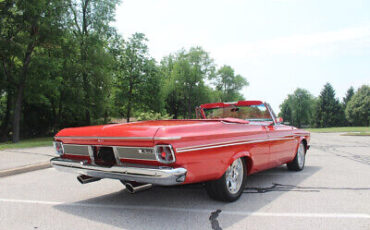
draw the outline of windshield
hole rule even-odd
[[[218,108],[204,109],[204,111],[206,118],[210,119],[225,118],[237,118],[250,121],[274,121],[271,117],[270,113],[264,104],[259,104],[261,105],[238,106],[232,105],[233,106]]]

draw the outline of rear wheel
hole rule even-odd
[[[299,146],[295,157],[292,162],[288,163],[287,164],[287,168],[292,171],[300,171],[304,168],[305,162],[305,153],[306,153],[304,144],[302,141]]]
[[[224,174],[220,179],[212,181],[207,182],[205,187],[207,192],[210,197],[216,200],[225,201],[231,202],[237,200],[241,195],[245,187],[246,181],[246,174],[247,170],[246,165],[244,159],[238,158],[230,165]]]

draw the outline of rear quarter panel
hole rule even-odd
[[[217,179],[221,177],[233,160],[239,157],[247,157],[252,159],[248,161],[248,174],[265,169],[269,161],[269,146],[267,140],[267,134],[265,128],[259,125],[233,124],[226,124],[219,122],[211,125],[189,127],[160,129],[155,136],[181,136],[181,139],[169,141],[158,141],[154,144],[172,144],[176,154],[176,162],[171,166],[178,167],[185,167],[188,171],[185,183],[193,183]],[[263,141],[254,143],[255,140]]]

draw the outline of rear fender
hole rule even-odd
[[[302,136],[304,137],[300,137],[295,150],[295,153],[297,153],[300,143],[303,141],[305,146],[305,152],[307,152],[308,141],[307,141],[306,137]]]

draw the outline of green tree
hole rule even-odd
[[[247,82],[239,75],[235,75],[231,67],[223,67],[218,71],[219,76],[215,77],[215,64],[209,54],[199,47],[193,47],[188,50],[182,50],[163,59],[160,65],[149,55],[145,35],[137,33],[125,42],[111,25],[118,0],[68,0],[64,1],[50,0],[0,0],[0,140],[6,140],[11,136],[15,142],[24,137],[50,135],[65,127],[104,123],[108,122],[109,118],[120,114],[129,120],[131,116],[142,119],[157,118],[168,118],[167,112],[177,118],[194,118],[194,107],[200,104],[222,100],[232,100],[241,98],[239,91]],[[220,79],[220,90],[214,90],[208,83],[210,79]]]
[[[345,97],[343,97],[343,101],[342,105],[344,112],[346,108],[348,103],[351,99],[353,96],[355,92],[354,93],[354,88],[351,86],[347,91]],[[345,124],[346,126],[351,125],[351,122],[348,121],[348,119],[346,119]]]
[[[214,80],[213,84],[216,86],[216,90],[219,91],[219,100],[223,102],[229,101],[233,101],[242,100],[244,99],[240,92],[239,92],[243,87],[248,86],[248,84],[247,80],[240,75],[235,75],[234,70],[232,67],[225,65],[218,70],[216,74],[212,76],[212,80]]]
[[[78,45],[79,54],[76,57],[78,61],[76,66],[79,70],[76,77],[82,80],[83,97],[84,101],[82,105],[85,115],[84,123],[88,126],[91,122],[91,116],[100,117],[98,111],[105,113],[107,109],[104,105],[106,105],[106,99],[109,93],[109,88],[107,87],[111,82],[108,64],[111,60],[110,54],[107,50],[107,41],[115,35],[115,29],[109,24],[114,21],[116,5],[121,1],[117,0],[69,0],[69,9],[71,17],[69,21],[75,41]],[[96,114],[91,114],[93,110]]]
[[[166,111],[170,113],[175,119],[177,119],[180,113],[182,103],[180,95],[180,88],[178,82],[175,78],[174,70],[174,66],[176,62],[176,58],[174,55],[170,54],[169,56],[165,57],[161,60],[160,67],[160,73],[162,77],[163,75],[164,81],[164,85],[162,89],[162,90],[164,97],[165,103],[165,107]]]
[[[109,25],[114,18],[115,7],[118,1],[76,0],[58,1],[54,0],[26,1],[0,1],[0,49],[0,77],[0,108],[4,108],[0,113],[1,139],[5,139],[13,129],[13,141],[19,140],[19,131],[22,126],[22,135],[44,135],[66,126],[71,126],[102,122],[102,117],[106,122],[109,115],[112,85],[113,55],[110,51],[111,38],[115,36],[115,29]]]
[[[210,57],[208,53],[204,51],[201,47],[193,47],[188,50],[190,51],[181,50],[174,55],[164,58],[161,63],[161,73],[165,76],[164,85],[164,94],[166,102],[166,106],[167,112],[171,114],[175,118],[181,117],[184,118],[191,118],[195,117],[195,107],[200,104],[212,101],[211,96],[215,95],[210,93],[211,89],[205,84],[205,80],[211,78],[215,71],[215,66],[213,61]]]
[[[335,92],[331,84],[327,82],[324,87],[319,96],[316,104],[315,113],[314,125],[317,127],[330,127],[343,125],[344,121],[344,111],[337,98],[335,98]]]
[[[344,108],[346,108],[347,104],[351,99],[355,93],[354,88],[351,86],[347,91],[345,97],[343,97],[343,100]]]
[[[310,124],[312,117],[312,109],[314,105],[314,99],[312,95],[305,89],[297,88],[294,93],[289,95],[280,106],[281,111],[279,114],[284,120],[289,122],[293,125],[298,127],[302,127],[302,125],[306,125]]]
[[[280,107],[280,114],[279,112],[278,116],[283,118],[284,122],[289,122],[289,124],[295,125],[293,124],[292,109],[292,99],[291,95],[288,95],[288,96],[279,107]]]
[[[146,39],[144,34],[140,33],[136,33],[125,43],[121,42],[121,46],[118,46],[117,72],[116,81],[117,88],[115,91],[115,104],[120,108],[119,110],[120,114],[126,117],[127,122],[129,122],[132,115],[132,109],[134,109],[138,112],[146,112],[150,111],[155,112],[161,112],[161,81],[158,68],[157,67],[154,59],[149,56],[148,48],[146,44],[147,39]]]
[[[63,1],[49,0],[35,0],[23,1],[19,0],[13,1],[8,0],[0,2],[1,26],[0,32],[1,34],[0,46],[2,51],[0,55],[2,70],[6,84],[6,90],[7,110],[2,124],[5,131],[10,120],[10,114],[12,114],[12,138],[13,142],[18,142],[20,137],[20,123],[22,116],[22,110],[24,99],[24,93],[28,88],[28,82],[30,79],[30,70],[32,65],[32,61],[36,58],[35,52],[39,49],[52,44],[54,39],[57,38],[58,32],[63,28],[62,19],[65,14],[65,4]],[[14,106],[11,105],[14,100]]]
[[[354,125],[369,126],[370,116],[370,88],[368,85],[364,85],[360,87],[347,104],[347,106],[345,112],[346,117],[349,122]]]

